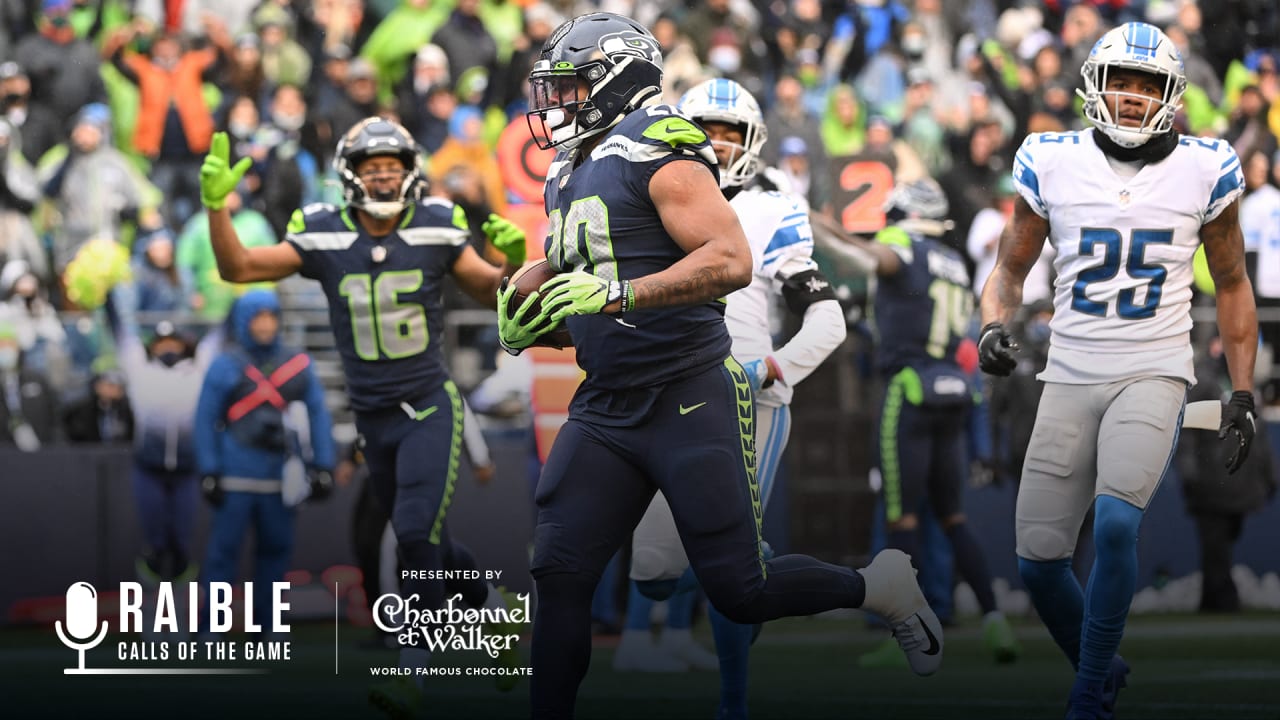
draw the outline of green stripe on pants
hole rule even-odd
[[[431,528],[429,540],[432,544],[439,545],[446,514],[451,503],[456,484],[463,440],[464,415],[461,396],[455,384],[450,380],[444,383],[444,387],[450,399],[453,421],[445,487],[437,513]]]

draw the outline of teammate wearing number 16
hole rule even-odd
[[[463,400],[446,371],[440,343],[443,336],[442,281],[450,273],[464,291],[493,308],[500,280],[524,263],[525,233],[494,214],[482,229],[507,262],[501,268],[490,265],[468,244],[468,226],[461,208],[441,199],[424,197],[426,185],[416,143],[402,125],[372,116],[349,129],[338,144],[333,163],[343,186],[346,207],[318,204],[298,210],[290,221],[285,241],[275,246],[243,248],[223,203],[251,162],[245,158],[230,166],[227,135],[216,133],[201,171],[202,198],[209,217],[212,243],[222,278],[234,282],[277,280],[297,273],[319,281],[328,300],[330,321],[343,364],[345,379],[376,495],[389,511],[404,566],[437,578],[442,567],[475,568],[464,548],[450,542],[445,523],[462,450]],[[420,596],[420,610],[442,606],[446,590],[440,580],[406,580],[401,589],[402,597]],[[479,581],[455,588],[471,606],[500,602],[499,594]],[[427,663],[426,650],[403,648],[401,666],[421,667]],[[403,706],[414,702],[412,686],[398,696],[374,700]]]
[[[1016,533],[1020,572],[1043,622],[1078,672],[1069,699],[1069,718],[1110,718],[1128,666],[1116,655],[1136,583],[1138,529],[1144,511],[1161,482],[1175,446],[1188,385],[1194,382],[1190,308],[1193,254],[1202,242],[1217,291],[1217,317],[1234,393],[1223,410],[1221,430],[1228,470],[1235,472],[1246,457],[1254,434],[1252,382],[1257,342],[1256,313],[1251,285],[1246,275],[1237,199],[1244,188],[1240,162],[1227,142],[1179,136],[1172,127],[1186,83],[1182,60],[1170,39],[1149,24],[1129,23],[1109,31],[1098,41],[1082,67],[1084,111],[1094,127],[1077,133],[1028,135],[1016,154],[1013,176],[1018,193],[1013,220],[1001,241],[996,266],[982,293],[981,367],[988,373],[1007,376],[1016,363],[1017,344],[1004,328],[1021,304],[1022,282],[1048,237],[1057,251],[1052,333],[1041,404],[1027,453],[1016,508]],[[1077,533],[1091,504],[1095,510],[1096,561],[1083,591],[1070,568]]]

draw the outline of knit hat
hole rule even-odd
[[[796,136],[787,136],[781,142],[779,148],[779,154],[782,157],[801,156],[807,155],[808,151],[807,144],[803,138]]]
[[[104,132],[110,131],[112,118],[110,109],[105,104],[99,103],[91,103],[81,108],[75,118],[74,126],[85,123],[94,125]]]

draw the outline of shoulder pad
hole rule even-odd
[[[1244,192],[1245,184],[1240,160],[1232,145],[1224,140],[1186,136],[1180,136],[1179,145],[1188,147],[1195,155],[1196,165],[1202,174],[1210,183],[1202,221],[1207,222],[1217,218],[1225,208],[1233,202]]]
[[[642,133],[643,138],[664,142],[674,148],[684,145],[695,146],[709,141],[706,134],[694,121],[675,113],[665,116],[658,116],[650,121]]]
[[[469,225],[465,212],[461,206],[443,198],[429,197],[419,201],[409,225],[434,226],[441,226],[450,225],[460,230],[469,231]]]
[[[330,203],[312,203],[294,211],[286,229],[288,233],[295,234],[305,232],[309,227],[314,228],[321,226],[330,218],[340,217],[340,208]]]

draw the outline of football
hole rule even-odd
[[[510,279],[509,283],[515,287],[515,292],[507,309],[510,318],[521,307],[526,299],[544,283],[557,275],[545,259],[524,264]],[[563,322],[540,335],[534,347],[548,347],[560,349],[573,346],[570,334]],[[532,312],[535,316],[541,306],[541,298],[535,298],[535,308]]]

